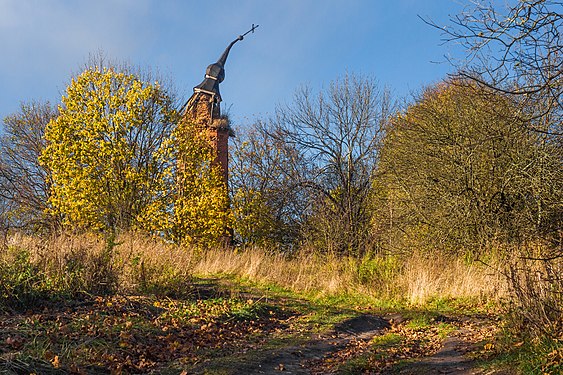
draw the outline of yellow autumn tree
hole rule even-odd
[[[49,210],[63,217],[64,226],[75,229],[96,229],[107,231],[139,227],[151,230],[157,230],[170,225],[168,205],[173,166],[167,141],[176,122],[176,114],[171,97],[158,82],[145,82],[137,75],[122,69],[96,67],[87,69],[73,79],[68,87],[59,107],[59,116],[48,124],[45,131],[46,146],[40,157],[40,163],[50,170],[52,181]]]
[[[185,118],[174,130],[172,139],[174,158],[177,162],[176,181],[176,192],[174,201],[172,237],[176,242],[210,246],[219,243],[225,239],[232,221],[232,214],[229,208],[229,202],[227,188],[223,180],[221,168],[215,161],[215,154],[204,130]]]

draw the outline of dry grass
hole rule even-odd
[[[546,252],[547,246],[537,245],[532,247],[515,249],[508,263],[508,273],[512,297],[512,304],[511,325],[519,331],[526,331],[536,338],[548,337],[563,343],[563,254],[560,249],[551,249]]]
[[[0,295],[7,300],[13,300],[16,305],[26,304],[42,298],[70,298],[80,295],[118,293],[150,293],[166,295],[175,295],[189,293],[192,273],[190,264],[193,253],[168,244],[138,235],[130,234],[122,236],[115,241],[109,241],[95,235],[64,235],[45,238],[17,234],[10,237],[0,254]]]
[[[434,298],[454,298],[487,299],[500,297],[507,291],[499,276],[490,269],[478,264],[469,264],[457,259],[451,260],[425,257],[418,255],[400,258],[396,256],[378,256],[360,260],[310,252],[305,252],[290,257],[256,248],[235,251],[223,249],[202,251],[179,247],[135,234],[126,234],[118,238],[112,246],[99,237],[86,235],[78,236],[67,235],[45,239],[19,235],[11,236],[7,249],[0,253],[1,273],[12,272],[6,265],[13,261],[15,254],[28,252],[29,273],[40,273],[41,280],[33,279],[29,286],[56,289],[68,293],[151,293],[165,295],[176,295],[188,292],[193,275],[206,276],[221,274],[232,275],[261,283],[272,283],[291,290],[320,296],[352,294],[406,302],[412,304],[423,304]]]
[[[235,275],[255,281],[265,283],[273,283],[289,289],[301,292],[315,292],[331,294],[345,293],[354,288],[354,273],[351,266],[347,264],[345,259],[339,258],[329,255],[322,256],[314,254],[302,254],[291,258],[279,253],[271,254],[259,248],[248,248],[244,250],[235,252],[219,249],[205,252],[194,266],[194,272],[201,275],[224,274]]]
[[[459,258],[449,259],[435,256],[431,257],[416,254],[405,260],[404,269],[398,277],[397,281],[410,304],[423,304],[434,298],[470,298],[485,301],[491,299],[496,299],[506,296],[507,290],[506,282],[497,268],[477,263],[469,263]]]
[[[230,274],[265,283],[273,283],[295,291],[324,295],[347,294],[362,294],[372,297],[399,300],[415,305],[422,305],[433,299],[440,298],[460,298],[484,301],[497,299],[506,295],[507,291],[506,284],[500,274],[490,267],[475,263],[470,264],[459,259],[445,259],[427,258],[417,254],[401,259],[393,256],[372,258],[359,260],[330,255],[304,254],[289,258],[279,254],[269,254],[258,248],[250,248],[240,252],[213,250],[205,253],[194,265],[194,273],[203,275],[218,274]]]

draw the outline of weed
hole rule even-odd
[[[414,330],[421,329],[423,329],[429,327],[433,324],[434,318],[434,314],[424,313],[422,314],[416,314],[415,318],[410,319],[406,325],[406,328]]]
[[[3,259],[0,260],[0,300],[13,307],[20,307],[33,304],[38,300],[45,297],[49,284],[44,275],[38,267],[31,262],[29,251],[13,246],[8,246]]]

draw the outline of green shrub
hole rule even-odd
[[[154,259],[138,254],[131,258],[130,263],[133,286],[134,290],[142,294],[151,294],[164,297],[184,297],[188,295],[192,292],[192,277],[187,271],[175,265],[171,262],[156,263]]]
[[[360,261],[357,267],[357,271],[358,283],[366,285],[376,283],[385,283],[395,279],[401,268],[400,260],[395,256],[373,256],[365,255]]]
[[[45,297],[49,283],[39,268],[31,262],[29,251],[23,250],[13,246],[9,246],[5,251],[0,261],[0,304],[15,307],[25,306],[33,303]]]

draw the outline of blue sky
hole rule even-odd
[[[89,54],[102,51],[111,59],[156,69],[174,81],[180,93],[186,98],[190,96],[193,87],[201,82],[206,66],[216,60],[228,44],[253,24],[260,25],[255,33],[233,47],[226,68],[226,80],[220,85],[224,108],[228,107],[237,127],[250,122],[257,116],[264,116],[274,111],[276,105],[291,101],[293,93],[300,85],[307,84],[317,90],[347,72],[372,76],[400,97],[440,80],[453,69],[445,60],[444,55],[461,56],[462,52],[453,44],[442,45],[440,32],[423,23],[417,16],[430,18],[441,24],[446,24],[449,17],[459,13],[469,4],[469,0],[274,0],[209,1],[151,0],[0,0],[0,119],[18,110],[20,102],[36,100],[58,103],[68,81],[87,61]]]

